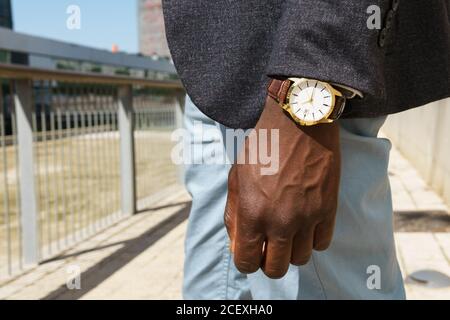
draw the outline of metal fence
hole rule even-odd
[[[172,129],[181,126],[179,119],[179,110],[177,103],[174,99],[156,102],[151,95],[144,93],[138,93],[133,95],[133,112],[135,128],[134,132],[135,154],[137,193],[137,199],[143,199],[168,186],[177,182],[179,177],[177,168],[172,163],[170,156],[173,145],[171,138]],[[147,106],[155,106],[150,108]]]
[[[69,74],[43,75],[38,73],[26,78],[17,71],[17,77],[0,77],[0,182],[0,280],[10,277],[29,266],[54,256],[72,244],[81,241],[136,211],[136,201],[150,196],[165,187],[177,183],[178,171],[170,160],[171,130],[180,125],[180,87],[178,83],[169,85],[162,83],[155,84],[160,88],[168,87],[166,94],[153,94],[154,83],[128,80],[117,77],[101,77],[83,79]]]

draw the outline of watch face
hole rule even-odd
[[[293,85],[289,97],[289,104],[292,114],[305,124],[314,124],[328,117],[332,113],[334,102],[334,95],[331,90],[331,87],[327,84],[319,81],[303,79],[301,81]]]

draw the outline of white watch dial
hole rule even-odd
[[[327,85],[319,81],[313,80],[304,80],[297,84],[292,90],[289,99],[289,103],[291,110],[296,117],[305,122],[312,123],[319,121],[327,117],[331,113],[333,101],[333,94]]]

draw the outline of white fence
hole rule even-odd
[[[446,99],[426,106],[414,109],[398,114],[389,117],[383,129],[383,131],[392,141],[404,156],[412,163],[429,185],[443,197],[446,203],[450,205],[450,99]]]
[[[41,80],[0,78],[0,280],[8,278],[32,265],[55,256],[70,245],[83,240],[123,218],[135,213],[137,201],[150,196],[165,187],[178,182],[179,170],[170,160],[170,151],[172,147],[171,131],[180,125],[180,93],[153,94],[151,84],[133,86],[132,81],[128,84],[101,83],[77,82],[77,76],[71,82],[49,79]]]

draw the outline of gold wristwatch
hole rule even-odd
[[[322,123],[330,123],[338,119],[343,113],[347,100],[357,96],[362,97],[362,93],[357,90],[341,85],[331,84],[317,80],[302,78],[290,78],[286,80],[272,80],[268,90],[270,96],[276,100],[280,105],[291,117],[298,124],[304,126],[310,126]]]

